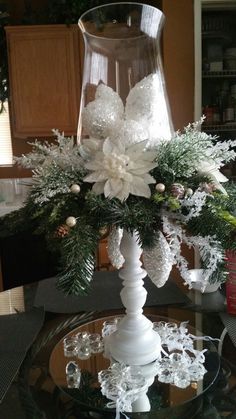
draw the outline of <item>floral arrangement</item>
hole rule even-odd
[[[181,253],[181,243],[199,249],[202,265],[206,272],[202,285],[203,289],[209,281],[224,281],[226,277],[225,260],[225,249],[235,248],[236,218],[234,214],[236,199],[236,189],[219,170],[235,157],[236,141],[222,141],[201,131],[203,119],[164,139],[162,121],[158,120],[151,88],[156,76],[152,75],[144,79],[131,89],[124,105],[118,94],[103,84],[98,85],[95,99],[84,108],[82,119],[87,138],[79,144],[55,130],[56,140],[53,144],[34,141],[32,152],[16,159],[17,163],[33,170],[33,185],[27,201],[22,209],[3,218],[0,225],[0,235],[9,234],[17,229],[29,228],[45,235],[54,248],[60,251],[60,272],[58,276],[58,286],[68,294],[86,293],[93,275],[96,250],[101,237],[108,235],[108,253],[112,264],[117,268],[121,267],[124,260],[119,249],[123,228],[132,233],[137,232],[143,251],[143,264],[152,281],[159,287],[164,285],[174,264],[178,267],[185,283],[192,287],[187,261]]]

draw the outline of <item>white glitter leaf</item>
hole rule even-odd
[[[153,248],[149,249],[144,248],[143,253],[143,261],[146,272],[147,271],[148,275],[154,284],[159,288],[165,284],[169,277],[170,272],[172,268],[173,260],[170,249],[169,245],[163,234],[160,231],[159,238],[157,244]]]
[[[123,256],[120,251],[120,246],[121,240],[123,236],[123,230],[119,228],[113,228],[109,236],[108,237],[108,255],[112,265],[118,269],[120,269],[123,265],[125,261],[124,257]]]

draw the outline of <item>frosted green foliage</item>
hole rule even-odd
[[[162,178],[166,178],[171,181],[177,179],[187,179],[194,175],[198,170],[198,166],[200,163],[211,160],[218,169],[226,163],[235,158],[236,154],[232,147],[236,147],[236,141],[232,141],[216,142],[217,137],[209,135],[199,130],[203,120],[202,118],[199,122],[190,124],[184,129],[183,133],[176,132],[173,137],[169,142],[162,142],[157,149],[157,158],[158,166],[157,171],[161,173]]]
[[[83,169],[83,160],[80,155],[79,150],[79,146],[75,144],[73,137],[66,137],[57,130],[53,130],[53,133],[56,135],[56,139],[54,143],[50,144],[46,141],[40,143],[37,139],[35,142],[28,144],[32,145],[32,152],[28,153],[28,154],[21,157],[15,157],[14,160],[23,167],[32,169],[36,169],[43,166],[44,167],[50,166],[54,162],[58,166],[64,169],[71,166],[78,169]],[[41,171],[41,176],[43,173]]]
[[[31,196],[36,204],[40,204],[51,201],[50,199],[59,194],[64,194],[70,192],[70,186],[75,183],[79,183],[82,181],[83,173],[76,171],[73,167],[69,167],[65,170],[62,171],[60,167],[56,162],[52,162],[50,166],[41,166],[34,170],[33,178],[34,182],[32,189]]]

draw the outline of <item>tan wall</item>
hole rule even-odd
[[[163,9],[166,19],[163,36],[163,47],[164,67],[166,80],[174,126],[175,129],[181,129],[190,122],[193,122],[194,112],[194,23],[193,0],[163,0]]]

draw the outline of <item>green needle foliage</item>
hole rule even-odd
[[[99,231],[94,229],[94,226],[89,226],[80,219],[75,228],[72,229],[71,233],[62,240],[61,251],[61,260],[62,270],[58,277],[58,287],[66,294],[71,294],[75,295],[84,294],[88,294],[89,286],[93,276],[95,265],[95,258],[99,237]]]
[[[229,195],[225,195],[215,192],[212,197],[209,197],[206,204],[203,208],[199,217],[193,218],[188,222],[187,227],[188,231],[193,234],[208,235],[214,236],[220,241],[222,246],[225,250],[229,249],[236,250],[236,189],[233,183],[225,187]]]
[[[228,249],[236,250],[236,186],[232,183],[225,187],[228,195],[218,191],[205,193],[204,187],[220,186],[209,171],[201,173],[197,167],[208,160],[209,149],[211,153],[210,167],[218,175],[218,168],[224,160],[229,162],[234,156],[232,141],[214,145],[211,137],[196,130],[196,126],[190,125],[182,134],[177,133],[170,142],[160,143],[155,149],[157,166],[149,172],[158,184],[161,180],[165,187],[165,192],[158,192],[152,183],[150,187],[150,198],[130,194],[126,200],[122,201],[115,197],[110,199],[106,198],[103,193],[96,195],[92,190],[92,185],[84,180],[88,170],[79,146],[56,131],[57,141],[53,144],[35,142],[32,152],[21,158],[17,158],[17,162],[33,170],[33,185],[29,196],[23,208],[0,219],[0,238],[26,231],[42,235],[47,239],[49,248],[58,255],[58,287],[67,294],[86,294],[89,289],[95,266],[97,248],[102,230],[109,231],[114,228],[124,229],[131,233],[138,232],[140,245],[146,249],[152,249],[158,243],[160,231],[164,230],[164,219],[168,220],[166,234],[173,251],[173,261],[180,269],[185,269],[179,246],[182,240],[190,245],[199,246],[203,260],[203,267],[213,264],[214,278],[225,278],[226,271],[222,254]],[[67,217],[74,217],[75,225],[69,228],[66,223]],[[72,185],[76,185],[77,192],[73,191]],[[186,273],[182,270],[181,275]]]

